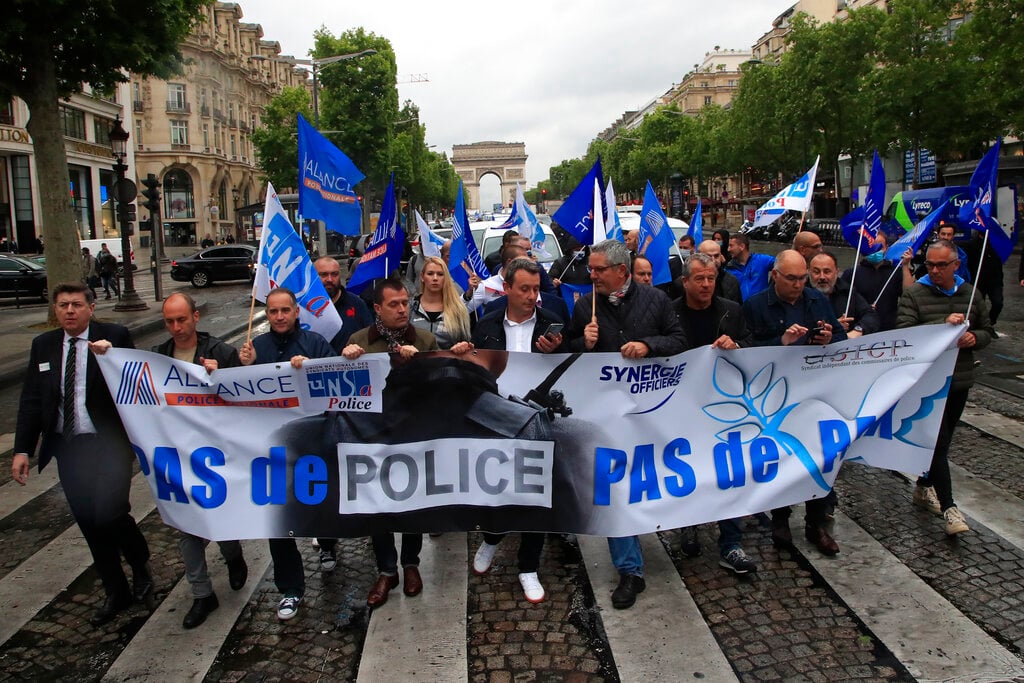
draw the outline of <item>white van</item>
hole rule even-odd
[[[482,258],[486,259],[490,254],[500,249],[502,236],[506,230],[500,227],[505,221],[491,220],[487,221],[470,222],[470,229]],[[549,269],[552,262],[562,256],[561,248],[553,232],[550,227],[542,223],[541,227],[545,237],[545,249],[548,256],[540,256],[539,261],[545,268]]]
[[[89,249],[92,256],[96,257],[99,253],[103,244],[107,245],[108,249],[114,256],[117,260],[119,265],[119,274],[121,274],[124,260],[122,257],[122,243],[120,238],[112,238],[108,239],[100,239],[80,240],[80,247]],[[139,268],[136,264],[134,245],[132,245],[130,254],[133,272]]]

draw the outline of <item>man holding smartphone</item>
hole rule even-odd
[[[801,345],[823,345],[848,339],[846,333],[836,317],[829,299],[816,289],[806,287],[808,276],[807,262],[800,252],[793,250],[784,250],[777,255],[771,272],[772,284],[744,301],[743,312],[753,337],[753,345],[758,346]],[[838,554],[839,548],[830,531],[830,524],[836,503],[835,493],[833,489],[824,498],[807,501],[805,519],[805,537],[822,553],[829,556]],[[792,534],[788,524],[791,511],[789,506],[772,510],[773,531],[771,536],[776,547],[792,548]]]
[[[503,268],[504,288],[507,297],[506,306],[483,317],[477,325],[472,341],[477,349],[503,350],[513,352],[532,352],[549,353],[559,351],[563,343],[561,319],[537,305],[541,277],[539,264],[526,257],[520,257],[508,261]],[[518,553],[519,579],[527,601],[534,603],[542,602],[546,596],[537,574],[546,534],[539,532],[523,532]],[[484,539],[473,560],[473,572],[482,575],[489,571],[498,547],[506,534],[485,533]]]

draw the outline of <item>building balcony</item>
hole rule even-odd
[[[166,112],[168,113],[189,114],[191,110],[189,103],[185,102],[168,101],[166,104]]]
[[[200,107],[200,112],[201,116],[206,117],[210,117],[210,107],[203,103]]]
[[[184,151],[186,152],[191,151],[191,145],[189,144],[172,143],[171,146],[172,151]]]
[[[225,123],[227,119],[224,113],[220,109],[214,108],[213,111],[213,117],[217,122]]]
[[[140,100],[134,100],[132,106],[134,112],[144,112],[144,102]]]
[[[235,117],[231,117],[228,119],[228,123],[229,127],[236,128],[238,124],[237,125],[237,120]]]

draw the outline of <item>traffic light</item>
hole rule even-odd
[[[159,187],[160,183],[154,174],[148,174],[147,178],[141,182],[146,188],[141,194],[147,199],[142,205],[155,214],[160,210],[160,192]]]
[[[542,187],[541,192],[542,198],[546,198],[547,193],[547,189],[543,188]]]

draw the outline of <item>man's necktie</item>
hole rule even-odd
[[[69,339],[69,347],[66,362],[64,376],[63,417],[63,434],[66,439],[74,436],[76,423],[75,414],[75,395],[77,358],[76,347],[77,338],[73,337]]]

